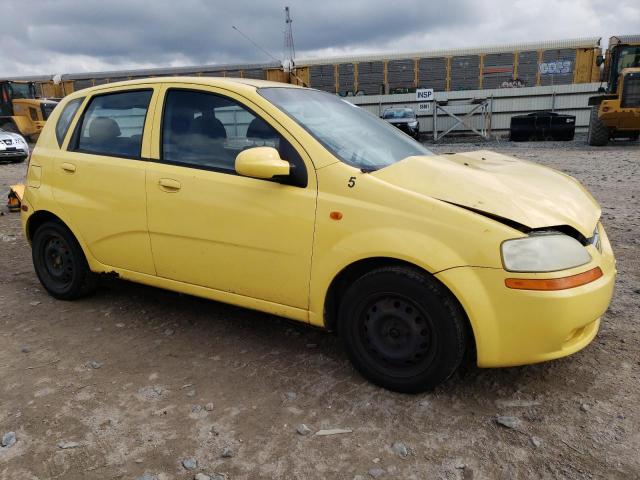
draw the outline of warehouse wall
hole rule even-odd
[[[505,133],[509,128],[511,116],[538,111],[552,111],[576,116],[576,131],[585,131],[588,126],[590,108],[587,103],[589,97],[597,93],[600,83],[591,83],[505,89],[503,88],[495,89],[439,92],[435,92],[436,101],[449,101],[448,109],[456,114],[465,115],[473,106],[467,103],[470,99],[493,98],[491,128],[494,133]],[[410,94],[345,97],[346,100],[365,109],[378,117],[386,107],[409,107],[417,111],[420,126],[421,132],[433,132],[433,113],[418,112],[417,108],[418,104],[415,100],[415,93]],[[439,132],[448,128],[456,121],[441,112],[437,119]],[[478,114],[473,121],[474,128],[480,128],[482,120]],[[459,125],[454,132],[471,132],[467,129],[461,129]]]

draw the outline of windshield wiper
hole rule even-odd
[[[351,158],[351,163],[358,168],[359,168],[362,173],[369,173],[377,170],[378,169],[370,164],[370,162],[368,166],[360,166],[359,164],[365,163],[369,163],[367,162],[363,160],[365,159],[359,155],[358,152],[353,152]]]

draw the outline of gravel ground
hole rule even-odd
[[[605,148],[591,148],[578,141],[569,143],[462,143],[432,146],[438,152],[488,148],[553,167],[579,178],[603,205],[603,219],[618,259],[619,277],[613,304],[606,314],[599,334],[589,347],[569,358],[526,367],[483,370],[470,366],[432,393],[414,396],[392,393],[368,384],[351,367],[334,336],[264,314],[125,282],[107,280],[93,297],[70,303],[56,301],[44,293],[33,272],[28,245],[21,235],[18,215],[3,210],[0,226],[0,440],[0,479],[191,479],[202,473],[217,479],[296,478],[364,479],[369,478],[421,479],[636,478],[640,477],[640,342],[637,325],[640,311],[640,146],[623,141]],[[26,165],[0,165],[0,192],[23,177]],[[320,430],[341,429],[345,432],[321,436]]]

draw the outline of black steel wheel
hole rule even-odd
[[[95,288],[95,279],[89,268],[82,249],[73,235],[64,225],[55,221],[50,221],[42,224],[35,232],[32,243],[32,255],[35,271],[41,283],[50,295],[56,298],[64,300],[72,300],[85,295]]]
[[[420,271],[402,266],[381,268],[368,273],[356,280],[347,291],[341,302],[339,310],[338,329],[350,359],[363,376],[378,385],[392,390],[409,393],[424,391],[432,388],[452,375],[461,362],[465,352],[466,340],[466,323],[464,313],[455,298],[436,280]]]
[[[408,298],[394,293],[382,293],[373,295],[366,300],[366,305],[361,309],[360,334],[364,340],[361,346],[363,352],[379,363],[380,369],[389,375],[401,377],[411,376],[418,373],[433,361],[437,343],[436,334],[429,316],[420,305]]]

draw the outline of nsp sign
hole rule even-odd
[[[426,89],[422,88],[424,89],[416,89],[416,101],[421,102],[429,101],[433,101],[434,99],[434,90],[432,89]]]

